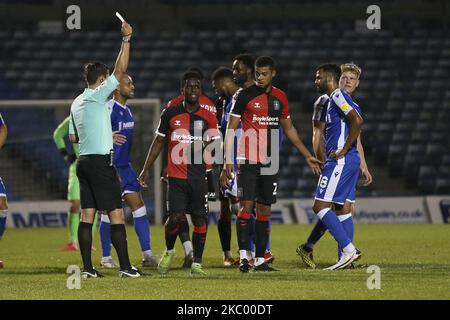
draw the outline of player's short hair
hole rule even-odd
[[[234,59],[235,60],[241,61],[244,65],[251,69],[253,74],[255,63],[255,59],[253,55],[248,53],[243,53],[235,56]]]
[[[100,76],[107,76],[109,69],[106,65],[100,62],[88,62],[90,63],[86,63],[83,67],[83,72],[84,80],[90,85],[94,84]]]
[[[269,67],[273,70],[277,69],[276,68],[275,62],[273,58],[269,56],[261,56],[257,58],[255,62],[255,67]]]
[[[214,81],[221,80],[226,78],[233,79],[233,73],[231,69],[223,66],[222,66],[215,70],[212,76],[212,80]]]
[[[190,71],[197,72],[200,76],[200,80],[203,81],[204,79],[204,75],[202,71],[199,67],[193,66],[189,67],[186,71]]]
[[[198,79],[201,83],[202,79],[199,73],[194,71],[187,71],[185,72],[184,72],[181,78],[181,80],[180,84],[182,88],[183,88],[185,84],[188,79]]]
[[[342,73],[345,72],[351,72],[356,74],[358,79],[359,79],[362,73],[362,69],[359,66],[352,62],[349,63],[341,64],[340,68]]]
[[[316,68],[317,72],[319,70],[323,70],[324,72],[329,73],[334,77],[337,82],[338,82],[341,76],[341,68],[336,64],[331,63],[327,63],[321,65]]]

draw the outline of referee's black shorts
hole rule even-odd
[[[114,167],[110,165],[110,155],[83,155],[79,157],[77,164],[77,175],[79,180],[80,190],[81,206],[83,209],[92,208],[103,211],[111,211],[122,207],[121,191],[119,179],[116,171]]]

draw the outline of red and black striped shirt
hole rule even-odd
[[[206,170],[205,159],[203,158],[204,142],[220,138],[217,121],[216,117],[210,112],[203,108],[199,107],[194,112],[188,112],[184,106],[184,102],[176,106],[165,108],[162,113],[156,134],[168,138],[168,155],[167,159],[168,167],[168,177],[184,179],[192,179],[205,178],[206,174]]]
[[[242,127],[242,132],[239,139],[237,155],[237,160],[244,160],[259,163],[267,163],[268,157],[271,156],[271,136],[272,130],[278,130],[277,134],[279,134],[279,119],[290,119],[287,96],[283,91],[273,86],[268,94],[262,89],[255,85],[241,91],[236,100],[232,106],[230,114],[241,119]]]

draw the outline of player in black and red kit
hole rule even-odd
[[[168,272],[174,253],[174,246],[179,230],[179,220],[189,209],[194,226],[193,237],[193,250],[194,258],[191,268],[191,275],[206,275],[202,269],[201,262],[206,238],[208,209],[207,202],[206,164],[203,158],[203,151],[206,144],[220,137],[215,116],[200,106],[199,99],[201,92],[201,81],[197,72],[186,72],[182,78],[184,85],[184,99],[179,105],[163,109],[155,138],[151,146],[142,171],[139,177],[139,181],[142,186],[146,186],[145,182],[150,168],[160,153],[166,140],[168,145],[168,211],[169,217],[165,224],[166,249],[158,265],[158,270],[162,275]]]
[[[180,224],[179,237],[184,249],[185,256],[182,268],[190,268],[193,260],[193,249],[189,234],[189,226],[186,215],[180,218],[179,223]],[[199,101],[200,107],[212,113],[217,119],[217,109],[215,104],[208,96],[203,93],[203,86],[204,76],[200,68],[190,67],[187,71],[197,72],[199,74],[201,82],[201,94],[199,97]],[[211,164],[207,164],[208,197],[209,201],[216,201],[215,186],[215,181],[213,173],[213,168]],[[169,101],[166,107],[178,106],[184,99],[184,83],[181,83],[180,90],[182,94],[174,98]],[[161,177],[162,181],[166,181],[167,169],[167,165],[166,160],[168,156],[164,156],[164,169]],[[168,150],[164,150],[165,154]]]
[[[315,174],[319,174],[321,169],[321,162],[313,156],[303,144],[290,118],[287,98],[285,93],[272,85],[272,80],[276,74],[275,64],[272,58],[262,56],[255,61],[255,74],[256,84],[241,91],[231,109],[225,140],[225,164],[220,179],[221,185],[225,188],[234,175],[233,154],[233,143],[240,120],[242,125],[242,130],[239,140],[237,156],[239,166],[238,173],[238,197],[240,201],[240,210],[238,214],[237,225],[241,272],[248,272],[251,267],[247,258],[249,219],[256,199],[256,246],[254,271],[276,271],[264,261],[264,254],[268,237],[268,225],[270,217],[271,205],[276,202],[279,156],[279,127],[281,123],[284,134],[304,157]]]

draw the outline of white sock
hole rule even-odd
[[[174,253],[175,251],[175,249],[167,250],[167,249],[166,247],[166,252],[169,253]]]
[[[202,264],[193,262],[191,266],[191,267],[196,266],[202,266],[200,265]]]
[[[255,266],[258,266],[264,263],[264,261],[265,261],[263,257],[259,257],[255,258]]]
[[[343,252],[347,254],[350,253],[351,253],[356,250],[355,245],[354,247],[353,243],[348,244],[344,249],[343,247]]]
[[[224,258],[231,258],[232,257],[231,252],[232,251],[224,251]]]
[[[106,256],[101,258],[103,259],[101,260],[107,260],[112,259],[112,256]]]
[[[101,214],[101,221],[106,223],[110,223],[110,220],[108,215],[106,214]]]
[[[253,251],[246,251],[247,253],[247,259],[250,260],[255,258],[255,252]]]
[[[349,214],[341,215],[337,216],[340,222],[342,222],[346,220],[347,219],[352,217],[352,214],[351,213],[347,213]]]
[[[132,212],[133,218],[135,219],[140,217],[148,215],[147,214],[147,213],[145,205]]]
[[[188,240],[183,243],[184,253],[185,251],[185,256],[186,256],[192,253],[193,251],[193,249],[192,242]]]
[[[152,250],[145,250],[147,251],[143,251],[142,254],[145,259],[145,257],[149,257],[153,256]]]
[[[246,259],[249,260],[247,255],[247,251],[245,250],[239,250],[240,260]]]

